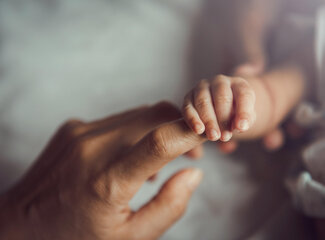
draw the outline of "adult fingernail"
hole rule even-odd
[[[213,129],[208,132],[208,136],[209,140],[213,141],[217,141],[220,137],[220,136],[216,130]]]
[[[222,134],[221,140],[224,142],[226,142],[230,140],[232,136],[232,133],[229,131],[224,131]]]
[[[244,119],[242,121],[241,119],[238,123],[238,126],[239,130],[244,131],[248,130],[249,126],[249,124],[248,120]]]
[[[193,190],[197,188],[201,181],[203,177],[203,173],[202,170],[198,169],[193,169],[193,171],[191,173],[187,183],[189,188]]]

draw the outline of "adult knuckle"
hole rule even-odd
[[[165,156],[168,153],[166,140],[165,139],[162,128],[157,128],[150,133],[149,138],[149,152],[153,155],[159,157]]]
[[[74,150],[78,155],[80,159],[88,159],[90,155],[94,152],[93,151],[95,148],[94,144],[96,144],[96,142],[91,139],[82,138],[82,137],[80,138],[76,138],[73,143],[73,146]]]
[[[121,195],[122,196],[126,194],[127,184],[125,184],[125,181],[117,180],[117,178],[121,178],[121,173],[116,173],[116,169],[109,169],[103,174],[101,174],[90,180],[90,190],[95,198],[107,204],[112,204],[120,202]]]
[[[69,119],[61,126],[59,131],[63,136],[64,139],[66,139],[70,140],[75,138],[78,137],[79,134],[81,129],[84,124],[83,122],[77,119]]]

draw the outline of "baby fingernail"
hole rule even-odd
[[[241,120],[238,122],[238,126],[239,130],[244,131],[248,130],[249,126],[249,122],[248,121],[244,119],[245,120]]]
[[[197,123],[194,127],[196,133],[201,134],[204,132],[204,127],[202,125],[198,124]]]
[[[219,135],[217,131],[213,129],[211,130],[210,130],[208,134],[208,138],[212,141],[214,141],[218,140],[220,136]]]
[[[232,136],[232,133],[228,131],[224,131],[222,134],[222,139],[220,139],[224,142],[226,142],[230,140]]]

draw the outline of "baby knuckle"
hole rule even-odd
[[[215,128],[216,126],[216,121],[215,121],[211,119],[210,119],[206,121],[205,124],[207,127],[208,128]]]
[[[243,111],[238,114],[240,119],[244,119],[251,120],[251,114],[249,112]]]
[[[229,77],[228,77],[224,75],[220,74],[214,77],[216,78],[213,79],[213,83],[217,84],[229,82]]]
[[[248,83],[246,79],[241,77],[234,77],[233,80],[234,83],[238,84],[242,84],[246,86],[248,85]]]
[[[250,89],[247,83],[242,82],[238,82],[234,85],[236,85],[236,89],[237,88],[239,93],[241,93],[249,91]]]
[[[194,117],[189,117],[187,120],[188,123],[193,126],[198,123],[198,120]]]
[[[187,105],[185,106],[183,106],[182,112],[185,119],[188,123],[193,124],[195,123],[197,119],[196,119],[195,115],[192,110],[191,106]]]
[[[194,97],[196,97],[201,94],[205,94],[204,93],[206,89],[207,88],[200,86],[202,85],[199,85],[197,86],[193,89]]]
[[[208,81],[205,79],[201,79],[198,84],[198,86],[204,86],[208,84]]]
[[[254,100],[255,100],[255,92],[251,90],[247,90],[249,91],[246,91],[241,94],[241,98],[245,99]]]
[[[200,114],[200,117],[202,121],[204,124],[205,125],[207,125],[208,129],[211,125],[208,124],[211,123],[213,120],[213,115],[210,114],[212,113],[204,112]]]
[[[232,104],[233,100],[231,95],[224,93],[220,93],[215,96],[215,101],[219,104]]]
[[[200,97],[196,100],[196,104],[195,104],[197,108],[202,109],[207,107],[210,103],[209,99],[205,97]]]
[[[187,105],[188,106],[184,106],[182,110],[183,115],[185,119],[190,120],[194,120],[195,118],[194,114],[191,108],[191,106]]]
[[[191,112],[191,108],[190,104],[184,104],[182,107],[184,113],[188,113]]]
[[[203,79],[199,81],[194,90],[196,93],[203,91],[209,86],[209,82],[207,80]]]

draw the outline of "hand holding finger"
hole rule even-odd
[[[113,168],[107,174],[116,179],[123,185],[127,183],[129,191],[122,192],[118,199],[123,199],[128,202],[145,181],[160,170],[165,165],[172,160],[207,140],[201,136],[196,134],[190,129],[188,127],[184,120],[177,120],[177,121],[160,126],[148,134],[133,147],[119,161],[115,163]]]
[[[232,136],[232,130],[231,128],[233,104],[233,95],[231,87],[231,78],[223,75],[219,75],[211,82],[211,89],[214,106],[215,113],[217,117],[218,123],[221,131],[221,135],[220,140],[226,142],[230,140]]]
[[[205,80],[201,80],[197,86],[194,90],[194,105],[197,112],[201,120],[205,126],[205,132],[208,139],[212,141],[216,141],[220,138],[220,134],[221,135],[213,105],[210,89],[210,83]]]
[[[185,96],[184,101],[182,108],[182,111],[184,119],[188,125],[192,130],[198,134],[200,134],[204,133],[205,129],[205,127],[200,117],[193,104],[193,92],[191,91]]]
[[[3,237],[7,239],[17,238],[22,239],[59,239],[63,236],[67,239],[147,239],[156,238],[181,216],[192,193],[199,183],[202,176],[202,172],[192,169],[185,170],[178,173],[165,184],[158,195],[140,211],[136,213],[130,209],[129,202],[140,187],[146,180],[171,160],[201,144],[206,140],[189,129],[183,120],[171,122],[180,116],[178,110],[169,104],[164,103],[150,107],[146,107],[130,111],[107,118],[88,123],[77,120],[72,120],[63,125],[36,162],[34,166],[16,186],[5,195],[1,195],[1,206],[5,211],[0,217],[2,229],[15,229],[10,237]],[[2,216],[13,216],[11,222]],[[149,224],[150,230],[145,226]],[[2,230],[0,235],[4,236]]]

